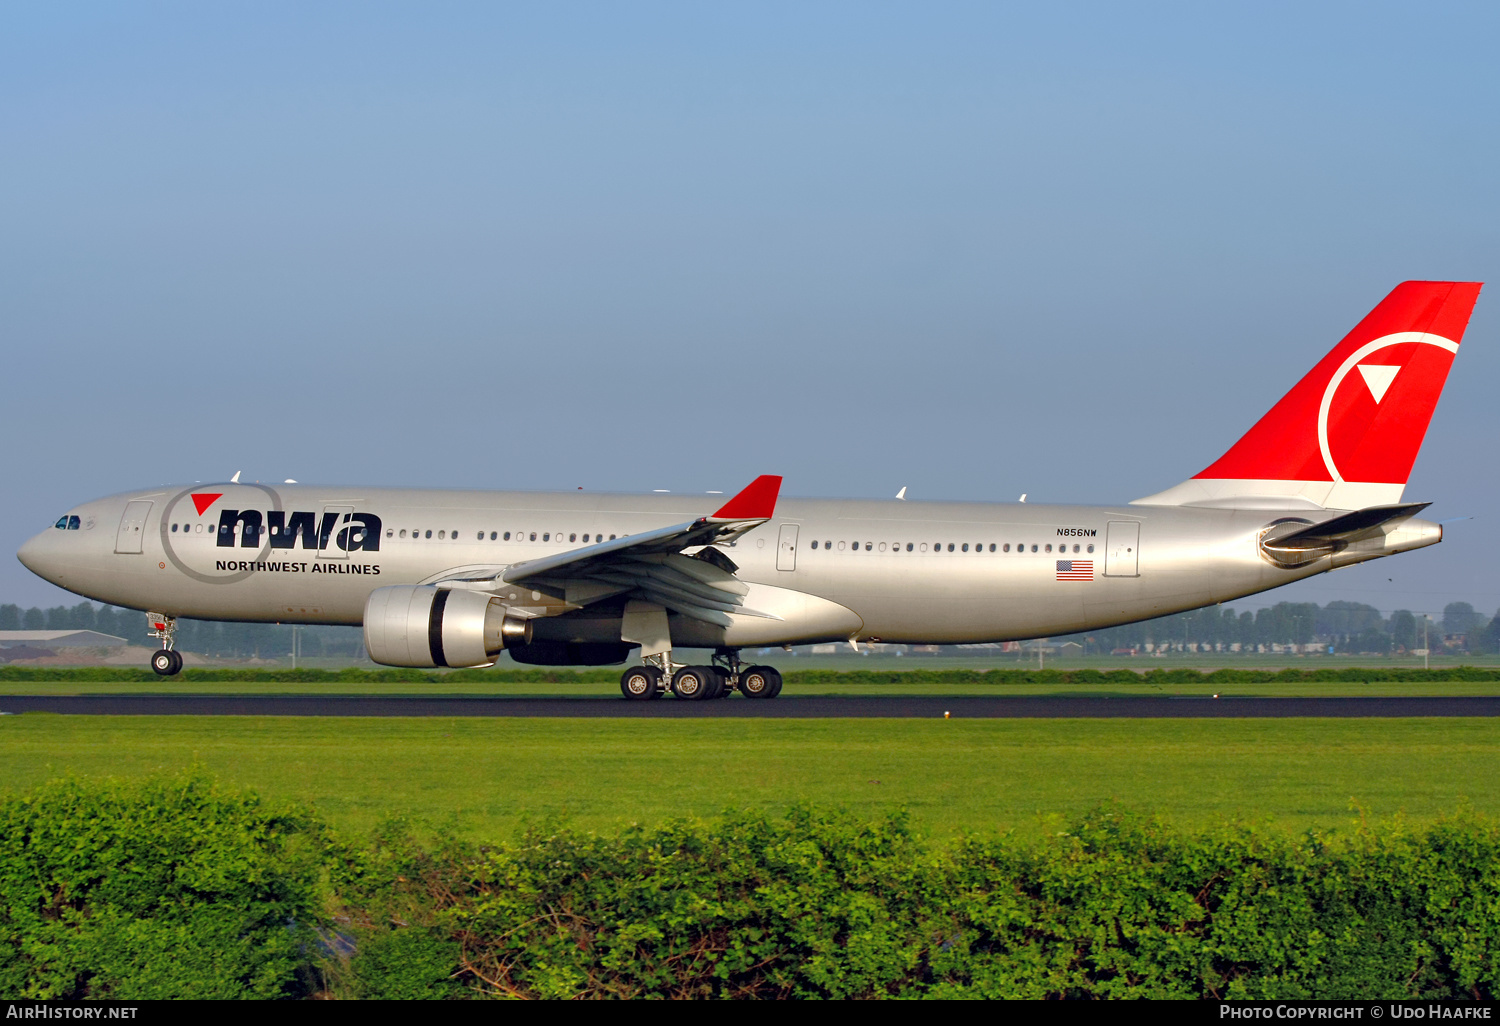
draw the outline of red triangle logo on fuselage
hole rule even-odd
[[[191,497],[196,508],[198,515],[202,516],[207,509],[218,499],[222,496],[223,493],[194,493]]]

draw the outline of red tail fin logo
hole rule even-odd
[[[1326,480],[1393,483],[1405,482],[1426,432],[1427,423],[1446,379],[1459,343],[1439,335],[1423,332],[1398,332],[1367,342],[1344,360],[1325,388],[1318,413],[1318,444],[1324,467]],[[1361,373],[1355,377],[1348,376],[1355,368]]]
[[[1274,497],[1339,508],[1352,508],[1399,501],[1479,294],[1481,283],[1411,281],[1400,284],[1225,454],[1189,481],[1140,503],[1238,505],[1243,498],[1258,507]]]
[[[1406,483],[1479,292],[1479,283],[1405,282],[1398,286],[1232,448],[1196,478],[1302,481]]]

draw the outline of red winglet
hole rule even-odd
[[[783,477],[776,475],[761,475],[731,499],[708,519],[715,520],[741,520],[768,519],[773,516]]]

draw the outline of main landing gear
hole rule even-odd
[[[150,663],[154,672],[162,676],[173,676],[181,672],[184,664],[182,655],[174,650],[175,626],[175,618],[164,614],[148,613],[149,637],[159,639],[162,643],[162,649],[153,654]]]
[[[647,657],[647,664],[630,668],[621,677],[621,694],[628,700],[645,701],[657,699],[668,689],[679,700],[706,700],[724,698],[737,689],[745,698],[760,699],[776,698],[782,687],[782,677],[774,667],[758,665],[745,667],[740,663],[737,649],[716,651],[712,665],[680,666],[671,663],[670,653]]]

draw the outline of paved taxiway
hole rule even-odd
[[[597,697],[568,698],[315,695],[238,696],[150,695],[87,696],[0,696],[0,713],[42,712],[97,715],[246,715],[257,716],[691,718],[728,717],[791,718],[942,718],[946,712],[954,718],[1274,718],[1299,717],[1500,717],[1500,697],[1222,697],[1021,697],[785,696],[769,701],[750,701],[737,696],[720,701],[688,702],[669,699],[644,703]]]

